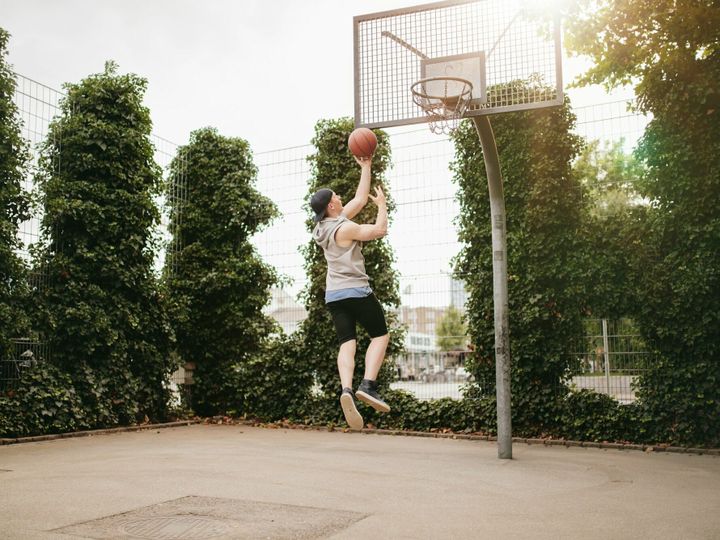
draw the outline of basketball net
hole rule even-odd
[[[469,81],[464,79],[452,77],[434,77],[417,81],[411,87],[414,103],[422,109],[428,118],[429,127],[432,133],[449,135],[456,130],[463,116],[471,98],[473,84]]]

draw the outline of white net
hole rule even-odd
[[[426,114],[430,129],[433,133],[448,135],[456,130],[470,101],[473,85],[468,81],[463,79],[450,77],[435,77],[421,80],[413,84],[411,88],[413,100]]]

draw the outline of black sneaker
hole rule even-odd
[[[364,422],[362,417],[357,409],[352,389],[350,388],[343,388],[343,389],[340,399],[341,406],[347,423],[351,429],[360,430],[364,427]]]
[[[377,392],[377,382],[367,379],[363,379],[356,392],[356,396],[361,400],[380,412],[389,412],[390,408],[388,404],[384,402]]]

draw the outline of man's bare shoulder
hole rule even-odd
[[[336,241],[349,241],[354,240],[354,237],[357,233],[360,227],[358,224],[346,218],[345,218],[338,228],[335,233],[335,237]]]

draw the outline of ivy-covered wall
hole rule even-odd
[[[0,359],[7,359],[12,353],[12,338],[25,335],[29,327],[29,321],[25,308],[28,298],[25,265],[15,253],[19,246],[18,235],[19,224],[29,218],[29,196],[22,189],[22,182],[27,172],[27,165],[29,157],[27,146],[21,135],[18,111],[13,99],[16,85],[14,75],[6,60],[9,34],[0,27]]]
[[[604,0],[600,2],[583,0],[569,4],[566,44],[570,50],[591,60],[591,67],[579,82],[609,87],[632,84],[640,110],[653,116],[636,154],[646,169],[637,189],[647,202],[647,211],[641,222],[640,239],[631,259],[637,302],[636,318],[645,341],[658,354],[640,380],[638,405],[643,437],[682,444],[720,444],[720,252],[720,51],[718,44],[717,8],[713,3],[688,0]]]
[[[165,282],[179,358],[195,364],[192,407],[199,414],[223,414],[244,411],[240,367],[259,356],[275,323],[261,311],[269,301],[270,289],[278,281],[275,270],[263,262],[249,238],[278,216],[275,204],[255,188],[257,172],[248,143],[244,139],[222,136],[215,129],[205,128],[193,132],[188,145],[180,147],[170,169],[170,177],[182,182],[183,198],[170,196],[178,186],[170,186],[169,200],[171,220],[170,230],[179,251],[168,255],[165,271]]]
[[[109,61],[104,72],[66,86],[66,94],[61,103],[59,116],[51,123],[40,161],[40,173],[37,178],[43,211],[41,244],[36,251],[34,265],[44,280],[34,291],[35,324],[52,351],[52,362],[71,379],[83,406],[83,426],[96,427],[131,423],[144,418],[164,419],[169,395],[165,384],[173,368],[169,355],[170,327],[153,272],[153,229],[160,217],[153,198],[160,190],[161,172],[153,160],[154,150],[150,140],[151,124],[149,111],[142,103],[147,82],[138,76],[117,74],[117,66]]]
[[[636,315],[643,336],[651,347],[659,353],[658,359],[642,377],[639,396],[643,406],[643,426],[652,438],[683,444],[720,444],[720,122],[716,113],[709,114],[706,107],[720,107],[720,97],[715,89],[715,104],[701,107],[694,101],[681,102],[676,110],[652,110],[656,115],[643,137],[638,154],[649,167],[641,184],[641,193],[652,202],[644,222],[642,243],[633,260],[639,301]],[[720,63],[703,86],[720,84]]]
[[[503,176],[507,221],[508,271],[513,427],[514,434],[536,434],[557,431],[562,415],[562,401],[567,390],[564,381],[573,342],[582,334],[583,275],[584,271],[583,247],[580,235],[583,211],[583,192],[570,166],[580,148],[581,140],[571,132],[575,119],[567,102],[563,106],[494,116],[492,120]],[[465,121],[453,136],[457,153],[452,168],[459,187],[460,213],[458,222],[463,248],[456,262],[456,274],[466,281],[470,295],[467,311],[469,333],[475,348],[471,369],[476,377],[479,395],[492,401],[495,394],[495,373],[491,226],[488,190],[481,147],[473,122]]]

